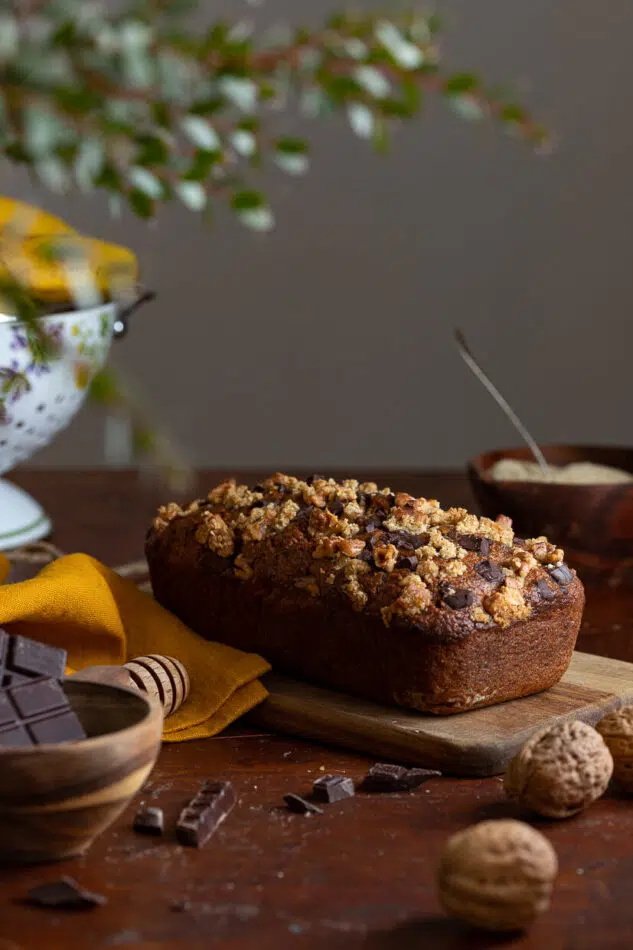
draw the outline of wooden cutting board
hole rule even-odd
[[[438,717],[382,706],[269,673],[263,680],[271,696],[251,714],[251,720],[268,729],[344,747],[403,764],[433,767],[452,774],[468,776],[488,776],[502,773],[509,761],[531,734],[540,728],[560,721],[578,719],[593,725],[608,711],[633,701],[633,664],[575,651],[568,672],[556,686],[540,694],[461,714]]]

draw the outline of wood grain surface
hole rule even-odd
[[[535,695],[453,716],[431,716],[382,706],[274,674],[268,674],[264,681],[271,696],[250,715],[249,720],[274,731],[316,740],[408,764],[435,768],[452,775],[485,776],[502,774],[509,761],[535,731],[560,721],[578,719],[593,725],[611,709],[633,702],[633,664],[576,651],[562,681],[553,688]]]
[[[364,795],[327,807],[322,815],[306,818],[281,809],[283,793],[308,791],[314,778],[328,771],[362,778],[371,758],[236,724],[216,739],[164,746],[148,786],[82,858],[51,866],[0,871],[0,950],[108,950],[205,950],[216,946],[233,950],[321,950],[479,950],[509,946],[514,950],[630,950],[633,919],[630,882],[633,871],[633,802],[610,792],[587,812],[565,822],[536,822],[557,850],[561,868],[550,912],[525,936],[478,935],[441,914],[434,887],[435,864],[446,836],[480,819],[520,814],[505,803],[500,779],[437,779],[413,794]],[[64,550],[84,550],[114,565],[138,557],[144,532],[157,500],[169,500],[130,473],[30,472],[14,478],[43,501],[55,520],[55,539]],[[590,590],[580,643],[582,651],[633,661],[633,594],[624,590]],[[240,802],[206,848],[200,851],[178,847],[172,825],[179,810],[206,778],[231,778]],[[29,887],[70,874],[86,887],[107,895],[108,905],[84,914],[37,909],[22,902]],[[391,486],[441,499],[446,504],[473,506],[466,479],[459,475],[391,476]],[[130,829],[140,801],[165,808],[165,839],[146,839]],[[201,477],[205,490],[219,479],[219,472]]]

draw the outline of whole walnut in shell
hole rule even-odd
[[[552,818],[567,818],[581,811],[602,795],[607,787],[613,771],[613,759],[602,737],[594,728],[580,721],[560,723],[535,734],[512,760],[505,771],[504,786],[509,799],[544,816]]]
[[[614,776],[618,783],[625,791],[633,793],[633,706],[627,706],[606,715],[598,724],[597,729],[604,740],[614,760]]]
[[[449,914],[481,928],[499,931],[522,930],[548,908],[552,886],[558,871],[557,855],[548,840],[528,824],[513,820],[483,821],[452,836],[446,843],[441,856],[438,874],[439,897],[444,908]]]

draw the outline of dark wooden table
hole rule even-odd
[[[238,950],[272,948],[365,948],[369,950],[440,950],[510,946],[527,950],[601,950],[633,946],[633,803],[609,794],[584,814],[565,822],[537,822],[557,849],[561,869],[550,912],[526,936],[509,938],[478,934],[442,916],[435,892],[435,866],[446,836],[483,818],[514,814],[505,803],[500,780],[436,780],[411,795],[363,796],[328,808],[322,816],[306,819],[279,808],[283,793],[307,791],[315,777],[327,770],[361,778],[369,763],[365,757],[275,735],[261,734],[239,723],[219,738],[164,747],[145,796],[173,816],[205,777],[230,777],[239,789],[240,804],[202,852],[179,848],[168,835],[163,842],[136,836],[129,827],[138,800],[84,857],[55,866],[0,871],[0,950],[84,950],[102,948],[134,948],[138,950],[194,950],[216,946]],[[22,472],[14,478],[43,502],[55,521],[54,539],[65,551],[86,551],[113,565],[141,555],[144,533],[160,493],[130,473]],[[579,647],[585,650],[633,660],[633,595],[616,591],[591,591]],[[109,904],[88,913],[54,912],[27,906],[21,901],[29,887],[63,875],[72,875],[88,888],[106,894]],[[439,497],[444,504],[472,504],[466,480],[457,474],[390,477],[391,484],[418,494]],[[209,472],[200,483],[209,487],[217,478]],[[173,909],[177,901],[186,901],[184,910]]]

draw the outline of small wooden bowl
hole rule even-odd
[[[503,482],[494,480],[488,473],[495,463],[504,458],[533,460],[527,447],[487,452],[470,461],[468,470],[473,490],[484,514],[493,518],[502,513],[512,518],[515,532],[524,537],[546,536],[564,549],[567,562],[577,569],[583,581],[610,585],[633,584],[633,484],[564,485],[534,482]],[[633,448],[602,446],[582,446],[552,445],[541,447],[547,461],[556,465],[587,461],[622,469],[633,473]]]
[[[89,738],[75,742],[23,748],[0,749],[0,863],[31,863],[63,859],[83,853],[97,836],[114,821],[151,773],[160,748],[163,718],[161,706],[139,692],[109,685],[78,680],[65,680],[64,689]]]

